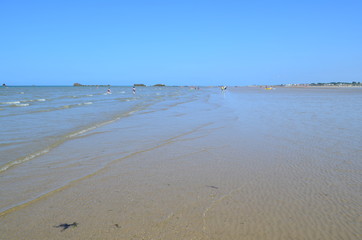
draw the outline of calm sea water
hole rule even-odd
[[[0,124],[1,128],[0,143],[0,172],[6,171],[9,168],[45,154],[58,145],[81,134],[146,108],[154,104],[166,100],[175,100],[181,96],[187,97],[190,92],[189,88],[160,88],[154,87],[138,88],[136,94],[132,94],[132,87],[112,87],[111,94],[107,94],[107,88],[101,87],[10,87],[4,88],[3,86],[0,90]]]

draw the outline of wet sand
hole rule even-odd
[[[117,123],[104,127],[100,133],[74,140],[55,149],[53,154],[77,152],[77,145],[105,152],[97,160],[101,162],[103,157],[113,159],[102,168],[68,184],[32,202],[13,209],[0,217],[1,239],[361,239],[361,192],[360,165],[357,160],[361,153],[356,152],[343,162],[333,154],[323,151],[323,147],[311,149],[310,135],[295,137],[295,132],[285,133],[278,131],[269,132],[265,129],[272,127],[278,130],[278,121],[273,122],[265,118],[267,111],[249,112],[248,107],[241,104],[235,111],[236,100],[228,96],[220,96],[220,101],[208,101],[208,107],[201,106],[194,112],[188,110],[188,104],[146,116],[147,120],[138,116],[127,120],[134,125],[126,131]],[[120,143],[125,137],[137,147],[124,153]],[[71,226],[63,231],[55,225],[77,223],[76,227]],[[269,122],[267,127],[258,126],[264,121]],[[231,94],[243,94],[242,89]]]

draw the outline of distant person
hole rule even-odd
[[[111,94],[111,92],[110,88],[108,88],[107,93],[107,94]]]
[[[133,94],[136,94],[136,88],[134,86],[132,89]]]
[[[1,85],[4,87],[6,87],[6,84],[4,83]]]
[[[227,86],[222,86],[221,89],[223,91],[225,91],[227,88]]]

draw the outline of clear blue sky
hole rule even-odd
[[[11,85],[71,85],[75,82],[90,84],[131,85],[135,83],[143,83],[147,85],[162,83],[169,85],[240,85],[327,82],[336,81],[362,81],[362,1],[332,1],[290,1],[196,0],[131,0],[127,1],[117,0],[53,0],[42,1],[32,0],[0,0],[0,83]]]

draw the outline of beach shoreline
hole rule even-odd
[[[298,114],[285,111],[290,105],[280,106],[279,100],[265,91],[258,91],[242,88],[234,88],[225,92],[200,93],[193,101],[176,105],[171,102],[154,112],[150,109],[97,129],[85,136],[74,139],[54,149],[52,153],[55,157],[65,151],[71,156],[79,151],[79,169],[89,164],[103,164],[100,168],[33,202],[0,216],[1,222],[0,231],[4,239],[356,239],[361,234],[359,218],[361,197],[357,189],[360,153],[338,149],[339,153],[325,152],[328,146],[345,140],[342,134],[317,148],[313,144],[320,141],[317,134],[334,135],[329,128],[318,127],[323,132],[316,132],[313,124],[302,119],[309,119],[308,112]],[[278,107],[285,114],[281,117],[279,112],[272,113],[264,106]],[[296,92],[286,92],[278,97],[289,100]],[[91,154],[102,153],[95,157],[94,162],[88,162]],[[348,163],[340,162],[340,156],[348,158]],[[294,102],[301,108],[306,101]],[[311,109],[308,104],[303,110]],[[295,128],[288,128],[289,124]]]

